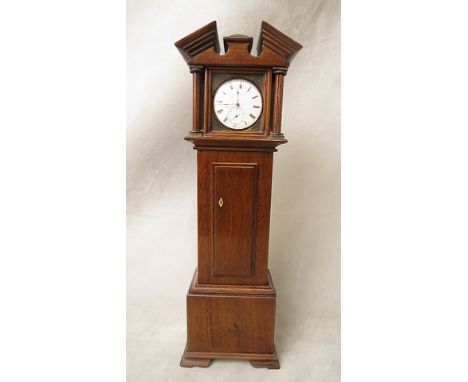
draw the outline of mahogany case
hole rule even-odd
[[[266,22],[262,22],[257,55],[251,55],[253,37],[241,35],[226,36],[222,41],[226,52],[221,55],[216,24],[214,21],[175,43],[188,65],[193,76],[193,127],[185,139],[193,143],[197,153],[198,239],[198,264],[187,297],[187,343],[181,362],[183,367],[208,366],[213,359],[246,359],[255,367],[280,368],[274,344],[276,294],[268,267],[268,254],[273,155],[277,146],[287,142],[281,130],[282,107],[284,78],[293,57],[302,46]],[[214,92],[221,83],[232,78],[244,78],[255,84],[262,94],[263,103],[261,116],[250,128],[241,131],[231,130],[219,123],[214,115],[212,101]]]

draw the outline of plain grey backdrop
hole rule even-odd
[[[340,375],[340,1],[180,1],[128,0],[127,7],[127,376],[128,382],[165,381],[339,381]],[[289,143],[280,147],[274,161],[269,266],[278,295],[275,342],[281,366],[280,370],[253,369],[246,361],[216,361],[208,368],[183,369],[179,365],[186,338],[186,293],[196,265],[196,153],[183,137],[190,130],[192,121],[192,76],[173,43],[212,20],[216,20],[220,37],[237,33],[252,35],[256,47],[261,21],[265,20],[303,45],[293,62],[285,79],[283,118],[283,131]]]

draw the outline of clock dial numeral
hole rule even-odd
[[[258,95],[255,96],[251,98],[254,99],[258,97]]]
[[[253,108],[260,108],[260,106],[254,105]]]
[[[223,112],[223,109],[221,109],[216,112],[219,114]]]
[[[248,93],[251,89],[251,86],[250,86],[247,91]]]
[[[252,114],[249,114],[250,117],[254,119],[256,118],[256,116]]]

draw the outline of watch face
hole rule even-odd
[[[215,93],[213,101],[214,113],[219,121],[228,128],[236,130],[242,130],[251,127],[259,118],[261,114],[263,102],[261,93],[253,83],[244,79],[231,79],[221,84]]]

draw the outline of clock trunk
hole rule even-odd
[[[198,246],[199,282],[216,284],[267,285],[267,268],[272,169],[272,152],[227,151],[199,149],[198,154]]]

